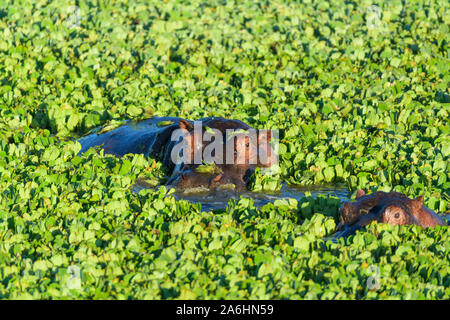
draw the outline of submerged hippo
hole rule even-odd
[[[409,225],[413,224],[425,227],[445,226],[447,225],[443,218],[438,215],[433,211],[423,205],[423,195],[415,199],[411,199],[400,193],[396,192],[375,192],[367,196],[363,190],[358,190],[356,196],[356,202],[346,202],[339,208],[340,217],[340,221],[337,227],[337,237],[349,235],[369,224],[374,221],[396,225]]]
[[[225,184],[234,186],[235,190],[242,190],[246,188],[250,177],[256,167],[269,167],[277,162],[274,150],[271,145],[272,131],[260,130],[258,133],[248,125],[238,120],[230,120],[219,117],[204,118],[197,121],[190,121],[185,119],[172,117],[156,117],[137,122],[129,121],[124,125],[108,132],[102,133],[93,133],[78,140],[82,147],[81,152],[86,152],[90,147],[101,146],[107,154],[122,156],[129,153],[142,154],[153,157],[162,163],[169,170],[170,176],[168,184],[181,189],[201,187],[212,189]],[[214,166],[209,166],[209,170],[205,170],[205,163],[214,163]]]

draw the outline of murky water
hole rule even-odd
[[[177,191],[174,195],[176,199],[184,199],[194,203],[200,202],[202,206],[202,211],[225,209],[229,200],[232,199],[239,199],[240,197],[253,198],[255,207],[260,207],[270,202],[272,202],[278,199],[293,198],[299,200],[305,196],[305,192],[310,192],[313,197],[315,197],[321,194],[334,196],[344,201],[348,201],[350,194],[346,185],[344,184],[301,187],[292,186],[284,184],[280,191],[276,192],[252,192],[248,191],[244,192],[236,192],[233,190],[207,191],[193,193],[189,192]],[[133,191],[136,192],[146,187],[138,184],[133,187]]]

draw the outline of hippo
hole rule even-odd
[[[339,209],[340,217],[340,221],[336,229],[336,237],[344,237],[349,235],[369,224],[373,221],[395,225],[417,225],[424,227],[446,226],[447,225],[443,218],[430,209],[423,205],[423,200],[424,194],[412,200],[400,192],[385,192],[379,191],[368,195],[362,190],[357,190],[355,202],[344,202]]]
[[[206,188],[212,190],[224,185],[231,185],[237,191],[246,190],[251,176],[257,167],[264,168],[269,168],[278,161],[271,143],[273,137],[272,130],[258,130],[257,134],[252,135],[256,130],[239,120],[232,120],[219,117],[203,118],[195,121],[174,117],[155,117],[140,121],[127,121],[124,125],[107,132],[95,132],[79,139],[82,148],[80,154],[95,146],[103,148],[105,153],[120,157],[126,154],[141,154],[152,157],[161,162],[168,170],[170,178],[166,184],[179,189]],[[209,162],[204,159],[204,154],[209,154]],[[205,166],[214,164],[208,170],[204,170]]]

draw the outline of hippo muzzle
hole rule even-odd
[[[246,168],[239,168],[229,165],[224,165],[222,166],[218,166],[217,172],[206,173],[197,171],[198,166],[185,166],[181,172],[173,177],[168,184],[178,189],[185,190],[199,188],[205,188],[210,190],[219,189],[223,187],[237,191],[242,191],[246,190],[250,177],[254,173],[254,168],[250,167]]]

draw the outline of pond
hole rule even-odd
[[[248,191],[244,192],[236,192],[232,190],[190,192],[176,191],[173,196],[177,199],[183,199],[195,203],[201,203],[202,207],[202,211],[207,211],[221,209],[225,209],[229,200],[232,199],[239,199],[241,196],[247,198],[253,198],[255,207],[260,207],[270,202],[272,202],[278,199],[292,198],[299,200],[305,196],[305,192],[310,192],[313,197],[317,197],[319,195],[329,195],[337,197],[343,201],[348,201],[351,194],[348,189],[346,184],[304,186],[300,187],[284,184],[279,192],[252,192]],[[138,192],[146,187],[142,185],[136,184],[133,188],[133,192]]]

